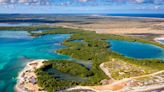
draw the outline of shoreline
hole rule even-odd
[[[160,36],[162,37],[157,37],[153,39],[154,41],[159,43],[164,44],[164,43],[159,40],[164,40],[164,36]]]
[[[73,87],[63,90],[64,91],[82,90],[91,90],[97,92],[120,92],[124,91],[128,92],[132,91],[137,92],[149,91],[156,90],[160,89],[159,90],[164,88],[164,84],[156,84],[148,86],[143,86],[139,85],[135,87],[129,88],[132,87],[128,85],[132,84],[129,82],[133,82],[136,79],[143,76],[139,76],[135,77],[127,78],[120,80],[116,80],[112,79],[113,81],[114,82],[106,85],[92,86],[77,86]],[[46,60],[42,59],[37,59],[39,60],[30,61],[32,62],[27,63],[23,70],[20,72],[17,78],[17,84],[15,86],[15,91],[18,92],[30,92],[28,91],[35,92],[45,92],[44,90],[37,85],[36,77],[37,79],[37,77],[34,72],[37,69],[41,67]],[[110,78],[112,78],[109,71],[108,72],[104,66],[103,68],[104,64],[103,62],[99,67],[100,67],[103,72]],[[153,39],[153,40],[162,44],[164,44],[158,40],[164,40],[164,36],[160,36],[162,37],[157,37]],[[150,76],[158,74],[160,74],[160,71],[159,70],[158,72],[146,75],[146,76]],[[117,87],[118,86],[123,87],[115,91],[115,87]],[[32,80],[35,80],[35,83],[30,82],[32,77]],[[161,71],[163,74],[164,72],[164,71]],[[62,92],[61,90],[60,92]]]
[[[22,78],[22,75],[25,75],[23,73],[28,73],[26,71],[28,71],[29,68],[28,67],[30,64],[32,64],[33,62],[36,63],[33,61],[26,64],[26,66],[24,67],[24,69],[21,70],[21,71],[19,72],[19,75],[18,78],[17,78],[18,80],[17,81],[19,82],[16,84],[15,89],[18,90],[17,92],[26,92],[26,90],[25,89],[19,86],[21,85],[21,82],[28,78],[27,78],[24,79],[24,78]],[[154,38],[154,41],[158,42],[158,43],[164,44],[164,43],[161,42],[160,40],[164,40],[164,36],[162,37],[161,38],[159,37],[159,38]],[[108,74],[108,76],[110,76],[110,72],[108,71],[106,72],[106,74]],[[32,76],[33,79],[35,79],[36,77],[34,77]],[[104,28],[104,32],[106,32],[104,27],[103,27]],[[101,29],[101,27],[100,27],[100,30],[103,30],[103,29]],[[40,62],[39,60],[38,61],[36,60],[35,61]],[[98,28],[98,32],[100,32]],[[109,31],[113,31],[109,29]],[[41,60],[41,62],[44,62]],[[107,71],[104,69],[104,71]],[[137,30],[139,30],[139,28]],[[90,87],[88,86],[88,88]],[[91,86],[90,88],[92,88]],[[94,25],[93,28],[94,28]],[[34,68],[32,69],[33,70]],[[33,73],[34,73],[34,70]],[[127,29],[125,28],[127,30]],[[121,30],[123,30],[121,29]],[[156,32],[156,30],[155,31]],[[38,85],[36,84],[36,85]],[[154,86],[156,86],[154,85]],[[84,26],[85,27],[85,26]],[[99,26],[98,26],[99,27]],[[119,28],[119,27],[118,28]],[[124,28],[123,28],[124,29]],[[134,29],[135,30],[135,29]],[[142,31],[142,30],[141,30]],[[97,32],[97,31],[96,31]],[[158,31],[157,32],[158,32]],[[106,33],[105,34],[106,34]],[[36,66],[37,67],[37,66]],[[102,69],[103,70],[103,69]],[[105,73],[105,72],[104,72]],[[109,73],[109,74],[108,73]],[[26,75],[26,74],[25,74]],[[100,85],[101,86],[101,85]],[[24,87],[24,86],[23,86]],[[84,87],[85,88],[85,87]],[[82,88],[81,88],[82,89]],[[43,92],[43,91],[42,92]]]
[[[58,91],[60,92],[65,91],[63,92],[78,90],[89,90],[95,92],[132,92],[130,91],[139,92],[148,91],[159,90],[164,88],[164,84],[160,83],[155,84],[147,86],[146,87],[143,83],[143,86],[136,81],[139,78],[145,77],[158,75],[159,74],[164,73],[164,69],[163,71],[159,71],[151,74],[139,76],[135,77],[127,78],[120,80],[115,80],[115,82],[112,78],[113,82],[108,84],[95,86],[78,86],[72,87],[64,90]],[[42,59],[38,59],[40,60],[35,60],[28,63],[26,65],[24,68],[19,74],[17,78],[17,84],[15,86],[15,91],[18,92],[47,92],[42,89],[42,88],[37,85],[37,82],[34,83],[30,82],[30,78],[34,77],[32,78],[36,79],[37,78],[36,73],[35,75],[34,71],[42,66],[46,60]],[[104,63],[103,63],[99,66],[105,74],[108,75],[109,78],[111,78],[110,72],[104,67]],[[133,86],[132,87],[133,83],[135,83],[140,84],[137,86]],[[148,81],[145,81],[145,83],[148,83]],[[164,79],[161,80],[164,81]],[[162,39],[164,39],[163,37]],[[132,85],[131,84],[132,82]]]
[[[151,74],[139,76],[135,77],[127,78],[120,80],[116,80],[111,83],[105,85],[93,86],[77,86],[73,87],[63,90],[62,90],[59,92],[65,91],[63,92],[78,90],[88,90],[96,92],[128,92],[132,91],[137,92],[150,91],[163,89],[164,88],[164,84],[160,83],[155,84],[151,85],[148,86],[139,84],[138,86],[132,86],[131,83],[138,83],[135,81],[139,78],[152,76],[152,77],[157,75],[160,74],[164,73],[164,69],[163,71],[159,71]],[[20,72],[17,78],[17,84],[15,86],[15,91],[18,92],[47,92],[45,91],[37,85],[37,82],[34,83],[30,82],[30,78],[32,78],[32,76],[35,80],[37,76],[35,75],[34,71],[42,66],[46,60],[42,59],[38,59],[40,60],[35,60],[30,62],[26,64],[25,68]],[[105,68],[105,67],[102,66],[104,65],[103,63],[99,65],[103,72]],[[121,87],[117,89],[114,89],[118,87]],[[163,77],[162,80],[163,81],[164,81]],[[109,79],[111,76],[110,74]]]
[[[14,88],[16,92],[30,92],[28,91],[32,92],[30,91],[35,92],[46,92],[44,91],[39,91],[41,88],[37,85],[37,81],[36,79],[37,77],[34,72],[35,72],[35,70],[39,68],[43,65],[44,61],[47,61],[43,59],[37,59],[39,60],[35,60],[27,63],[23,70],[19,72],[17,79],[17,82]]]

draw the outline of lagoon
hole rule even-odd
[[[117,40],[111,40],[107,41],[111,44],[111,48],[109,48],[115,52],[119,53],[128,57],[130,57],[140,59],[152,59],[154,58],[159,59],[163,59],[164,61],[164,49],[160,47],[153,45],[144,43],[136,42],[132,42]]]
[[[64,48],[64,46],[60,45],[58,45],[66,39],[70,37],[70,35],[68,34],[61,34],[49,35],[41,36],[36,38],[32,37],[25,31],[1,31],[0,34],[0,75],[0,92],[14,92],[14,86],[16,83],[16,78],[19,72],[23,69],[27,62],[28,62],[35,59],[67,59],[70,57],[56,53],[53,51],[62,48]]]

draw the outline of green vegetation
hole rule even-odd
[[[155,71],[164,70],[164,64],[162,60],[154,59],[137,59],[125,57],[124,56],[114,52],[112,53],[110,53],[110,57],[108,58],[115,58],[123,61],[131,64],[138,65],[138,67],[147,68],[145,69]]]
[[[138,38],[134,37],[116,35],[108,34],[96,34],[95,32],[87,31],[77,29],[73,29],[57,27],[56,28],[50,29],[41,33],[31,33],[32,36],[38,36],[50,34],[72,34],[70,38],[64,41],[62,44],[67,47],[59,50],[57,50],[57,52],[63,54],[71,56],[73,58],[92,62],[92,66],[91,69],[87,69],[87,68],[81,65],[68,61],[63,61],[53,60],[49,61],[41,68],[36,71],[36,72],[38,76],[38,84],[46,90],[50,92],[52,92],[58,90],[63,89],[77,85],[99,85],[101,80],[106,79],[108,78],[100,68],[99,65],[104,62],[109,61],[113,59],[115,59],[125,62],[116,64],[118,63],[112,64],[115,62],[111,62],[110,64],[122,66],[122,65],[130,67],[133,66],[132,70],[126,71],[122,71],[126,68],[119,68],[115,71],[112,72],[112,76],[116,79],[122,79],[122,76],[119,76],[118,72],[123,72],[125,73],[123,78],[131,77],[136,75],[136,73],[141,74],[139,75],[150,73],[161,70],[164,70],[164,62],[163,64],[161,60],[153,60],[155,59],[149,60],[140,60],[132,58],[128,58],[124,56],[114,52],[109,49],[110,45],[111,44],[108,44],[106,40],[124,40],[133,42],[138,41],[140,42],[153,44],[164,48],[164,45],[151,41]],[[86,77],[89,79],[88,80],[84,82],[68,81],[59,79],[54,77],[49,74],[44,70],[48,66],[54,68],[64,73],[66,73],[70,74],[74,76]],[[71,42],[75,40],[83,40],[83,42]],[[137,67],[139,67],[138,69],[140,69],[144,71],[144,72],[139,71],[138,72]],[[115,66],[112,66],[112,70],[113,68]],[[130,73],[133,72],[135,73]]]
[[[78,83],[74,81],[61,80],[57,78],[56,78],[53,76],[49,74],[45,71],[43,70],[46,68],[43,67],[37,70],[36,71],[38,83],[39,87],[40,86],[45,90],[49,92],[53,92],[57,91],[70,87],[77,85],[78,85]]]
[[[79,32],[84,32],[81,30],[73,29],[69,29],[60,27],[56,27],[54,28],[53,28],[44,32],[40,33],[31,33],[32,36],[37,36],[49,34],[73,34]]]
[[[47,31],[42,33],[32,34],[33,36],[37,36],[49,34],[72,34],[70,38],[65,41],[64,41],[63,45],[67,46],[67,48],[64,48],[56,51],[59,53],[71,56],[71,57],[76,58],[81,60],[92,61],[92,68],[89,70],[87,70],[83,68],[77,64],[67,63],[66,65],[66,61],[62,63],[57,62],[58,64],[53,65],[53,68],[55,68],[65,73],[68,73],[79,77],[79,73],[75,73],[78,71],[74,70],[70,71],[74,67],[81,67],[81,70],[83,70],[78,72],[82,72],[87,74],[84,75],[80,75],[81,76],[89,77],[87,82],[77,83],[77,85],[99,85],[101,80],[108,78],[100,68],[99,65],[104,62],[109,61],[114,58],[123,61],[127,63],[127,64],[120,63],[120,67],[121,65],[125,65],[125,66],[129,64],[129,67],[133,66],[133,69],[128,71],[123,71],[123,69],[121,68],[116,71],[114,71],[112,72],[112,76],[117,79],[120,79],[135,76],[137,72],[137,74],[141,75],[157,71],[162,70],[164,69],[164,65],[161,60],[139,60],[137,59],[124,57],[124,56],[117,53],[113,52],[109,49],[110,45],[105,41],[110,39],[113,40],[123,40],[132,41],[137,41],[145,43],[149,43],[157,45],[163,47],[163,45],[159,44],[158,43],[145,40],[139,38],[135,38],[126,36],[127,37],[117,35],[101,34],[96,34],[95,32],[85,31],[73,29],[61,28],[60,27],[55,29]],[[124,76],[123,77],[118,75],[119,72],[125,72]],[[83,42],[71,42],[74,40],[83,40]],[[67,68],[63,69],[60,67],[64,66],[63,67],[67,66]],[[144,71],[139,71],[137,67]],[[72,68],[70,65],[70,64],[74,66]]]
[[[67,73],[75,76],[84,77],[89,77],[91,75],[93,74],[88,70],[88,69],[81,65],[76,63],[65,60],[51,60],[47,62],[45,62],[45,66],[51,66],[51,68],[56,69],[59,71],[64,72],[62,73]]]

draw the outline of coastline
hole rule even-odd
[[[160,36],[162,37],[158,37],[154,38],[154,41],[159,43],[164,44],[164,43],[163,43],[159,40],[164,40],[164,36]]]
[[[136,80],[143,77],[147,77],[152,76],[152,77],[157,75],[162,74],[164,73],[164,71],[158,71],[158,72],[146,75],[139,76],[135,77],[127,78],[120,80],[116,80],[111,83],[103,85],[95,86],[77,86],[73,87],[63,90],[59,91],[62,92],[62,91],[66,92],[78,90],[86,90],[96,92],[132,92],[130,91],[139,92],[148,91],[159,90],[164,88],[164,85],[160,83],[155,84],[147,86],[143,84],[141,84],[137,81]],[[38,60],[35,60],[30,62],[26,64],[25,68],[20,72],[17,78],[17,84],[15,86],[15,91],[18,92],[47,92],[41,89],[37,84],[37,82],[33,84],[30,80],[31,77],[34,77],[35,80],[37,76],[35,75],[34,71],[42,66],[46,60],[42,59]],[[101,66],[100,67],[103,71],[107,69],[103,66],[105,64],[103,63],[99,65]],[[133,84],[134,83],[140,84],[136,86],[132,86]],[[163,80],[158,79],[161,81],[164,81],[164,79],[160,76],[162,79]],[[145,81],[145,83],[148,83],[148,81]],[[109,75],[110,73],[106,74]],[[106,70],[105,74],[107,72]],[[111,78],[111,76],[108,77]]]
[[[37,81],[36,79],[37,77],[34,72],[35,72],[35,70],[39,68],[43,65],[44,61],[47,61],[43,59],[39,59],[37,60],[32,61],[28,63],[27,63],[23,70],[18,74],[17,80],[17,84],[15,86],[15,91],[18,92],[30,92],[28,91],[33,92],[44,92],[46,91],[42,91],[40,87],[37,85]]]
[[[68,89],[64,90],[66,91],[81,90],[92,90],[96,92],[110,92],[108,91],[115,92],[120,92],[124,91],[126,92],[135,91],[137,92],[150,91],[158,89],[160,89],[164,88],[164,85],[162,84],[156,84],[148,86],[146,86],[140,87],[143,86],[139,84],[138,81],[136,83],[136,79],[144,76],[138,76],[136,77],[127,78],[120,80],[115,81],[112,83],[110,83],[106,85],[92,86],[78,86],[72,87]],[[31,78],[36,80],[36,76],[37,77],[33,71],[41,67],[46,60],[41,59],[39,60],[35,60],[31,62],[27,63],[27,64],[24,69],[20,72],[18,78],[18,82],[15,87],[16,91],[17,92],[29,92],[30,89],[30,92],[45,92],[37,84],[37,82],[33,83],[31,82],[30,84],[29,82]],[[109,71],[105,68],[103,63],[99,66],[103,72],[110,78],[112,78]],[[154,42],[155,41],[162,43],[158,40],[164,40],[164,37],[161,36],[161,37],[154,38]],[[138,85],[131,88],[131,86],[133,82],[137,84]],[[150,76],[152,76],[152,74],[147,75]],[[116,90],[117,87],[121,87]],[[155,74],[156,75],[157,73],[154,73],[153,75]],[[164,73],[164,71],[161,72]],[[144,82],[147,83],[147,82],[148,81]],[[30,71],[30,75],[29,73]],[[160,74],[159,72],[158,74]],[[61,90],[60,92],[62,92]]]
[[[121,80],[113,81],[114,82],[106,85],[94,86],[78,86],[72,87],[64,90],[62,90],[68,92],[66,91],[83,90],[90,90],[96,92],[120,92],[124,91],[128,92],[132,91],[137,92],[150,91],[158,89],[163,89],[164,87],[164,85],[162,84],[156,84],[148,86],[144,86],[142,87],[140,86],[132,87],[132,89],[129,89],[129,86],[126,85],[130,85],[131,82],[135,81],[136,78],[143,77],[141,76],[136,76],[138,77],[126,78]],[[20,72],[17,78],[17,84],[15,86],[15,91],[18,92],[30,92],[28,91],[35,92],[46,92],[43,90],[37,84],[36,82],[35,84],[27,82],[27,79],[29,82],[29,80],[32,76],[35,80],[37,76],[35,75],[34,70],[35,70],[41,67],[46,60],[42,59],[38,59],[40,60],[35,60],[30,62],[26,64],[25,68]],[[103,72],[110,78],[111,78],[110,72],[104,67],[104,63],[103,63],[99,66]],[[164,37],[158,37],[153,39],[155,40],[154,41],[162,43],[158,40],[164,40]],[[122,87],[121,88],[116,90],[114,89],[118,86]],[[148,74],[150,75],[145,75],[147,76],[151,76],[152,74]],[[152,73],[154,74],[152,75],[156,74],[155,75],[159,73]],[[160,71],[163,73],[164,71]],[[164,44],[163,42],[162,44]],[[30,71],[30,75],[29,73]],[[62,92],[61,90],[60,92]]]

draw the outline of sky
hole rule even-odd
[[[91,13],[95,14],[100,13],[104,13],[108,14],[113,13],[154,13],[158,14],[160,13],[164,13],[164,0],[0,0],[0,13],[51,13],[61,13]]]

